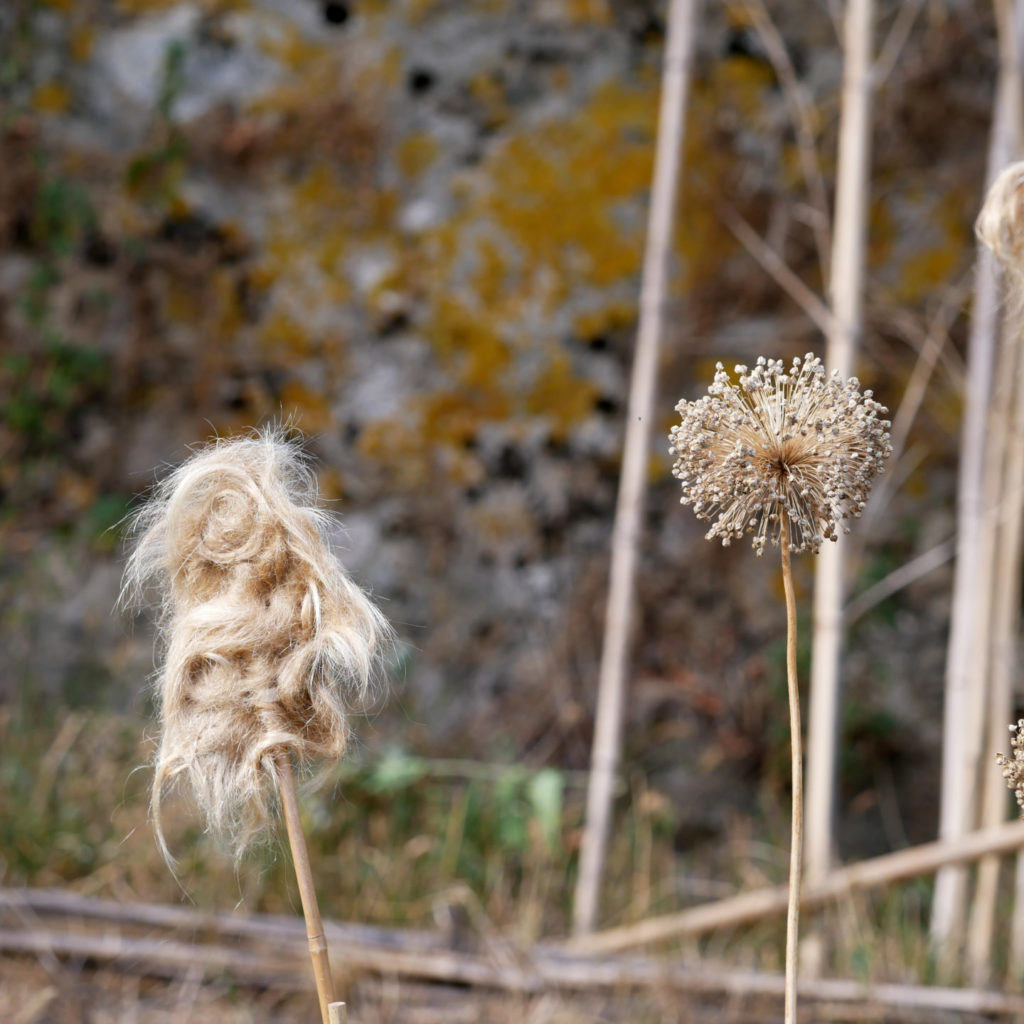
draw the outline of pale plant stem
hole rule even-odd
[[[584,935],[595,929],[611,825],[612,799],[619,764],[638,553],[642,533],[651,426],[656,418],[654,414],[659,349],[667,327],[666,302],[669,293],[673,231],[675,227],[679,176],[683,154],[691,59],[696,32],[698,0],[673,0],[669,5],[667,46],[663,66],[656,152],[641,288],[639,327],[630,388],[621,470],[611,548],[611,562],[599,675],[591,770],[574,905],[573,934]]]
[[[320,913],[305,838],[302,829],[290,754],[282,748],[276,755],[278,787],[305,919],[307,936],[323,1024],[332,1024],[332,1011],[330,1007],[334,1000],[333,978],[331,972],[325,935]],[[336,1008],[333,1012],[336,1020],[339,1012]]]
[[[957,550],[946,669],[939,837],[954,841],[975,827],[975,803],[984,716],[985,680],[989,635],[985,607],[992,590],[991,530],[987,529],[984,486],[986,453],[990,442],[988,418],[993,397],[993,376],[998,334],[998,304],[994,257],[980,245],[972,310],[957,502]],[[1021,134],[1020,66],[1009,45],[1015,36],[1019,5],[1002,0],[996,7],[1000,32],[1000,64],[987,162],[986,189],[1019,150]],[[967,899],[967,877],[964,868],[949,866],[936,875],[929,935],[938,957],[940,977],[951,977],[958,971]]]
[[[787,915],[785,985],[785,1024],[795,1024],[797,1015],[798,941],[801,874],[803,851],[803,797],[802,734],[797,667],[797,620],[791,562],[789,514],[783,508],[781,514],[781,564],[786,606],[787,630],[786,658],[787,664],[787,684],[790,718],[792,765],[792,816],[788,906]]]

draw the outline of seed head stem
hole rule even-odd
[[[803,801],[802,732],[797,669],[797,618],[791,564],[791,546],[789,516],[784,508],[781,512],[781,561],[787,620],[787,682],[791,736],[792,812],[788,910],[787,915],[784,1024],[795,1024],[797,1015],[798,940],[799,906],[803,849]]]

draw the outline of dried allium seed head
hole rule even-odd
[[[1020,719],[1016,724],[1009,727],[1011,732],[1011,746],[1012,754],[1008,756],[1001,753],[996,753],[996,760],[1002,769],[1002,774],[1020,807],[1024,812],[1024,719]]]
[[[839,521],[862,514],[873,480],[891,452],[885,408],[873,399],[871,391],[861,392],[857,378],[827,377],[819,359],[810,354],[795,358],[788,372],[781,360],[759,358],[753,370],[737,365],[738,383],[719,365],[708,394],[692,402],[682,401],[676,406],[682,421],[670,431],[670,453],[675,456],[673,474],[682,482],[682,504],[692,504],[696,516],[713,523],[706,538],[721,537],[723,544],[752,532],[754,549],[761,554],[768,539],[778,544],[783,509],[790,519],[792,551],[818,550],[824,539],[835,540]]]
[[[268,821],[268,780],[277,781],[273,753],[285,747],[303,764],[335,762],[346,745],[346,708],[365,695],[390,630],[381,614],[338,565],[325,536],[331,518],[317,506],[316,479],[298,446],[272,430],[243,437],[216,441],[196,452],[162,483],[134,519],[135,546],[126,569],[123,598],[138,601],[148,585],[156,585],[162,599],[161,632],[165,651],[156,677],[162,726],[152,791],[153,815],[158,838],[169,861],[160,823],[161,795],[176,780],[187,779],[210,829],[228,834],[238,854]]]

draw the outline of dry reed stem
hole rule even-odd
[[[798,936],[801,875],[803,852],[803,795],[802,732],[797,671],[797,618],[792,574],[789,514],[783,509],[781,513],[781,559],[787,622],[787,685],[790,715],[792,780],[792,814],[788,909],[787,914],[785,985],[785,1023],[792,1024],[797,1020],[797,986],[799,951]]]
[[[276,754],[277,775],[283,813],[304,915],[310,956],[313,968],[323,1024],[332,1024],[329,1006],[334,1000],[334,989],[327,945],[317,899],[308,852],[302,828],[290,757],[287,750],[279,749]]]
[[[642,532],[651,425],[658,368],[658,352],[666,326],[666,309],[679,178],[683,155],[691,60],[695,37],[698,0],[671,0],[668,6],[668,34],[663,65],[657,143],[641,286],[639,327],[631,381],[621,471],[614,524],[589,786],[573,912],[574,934],[587,934],[595,927],[612,813],[612,799],[620,750],[638,546]]]
[[[979,238],[990,248],[1003,267],[1003,326],[999,357],[1000,377],[995,396],[990,434],[992,452],[990,513],[994,521],[994,574],[989,634],[986,711],[987,746],[991,750],[1001,745],[1013,707],[1013,681],[1016,675],[1022,536],[1020,495],[1024,486],[1024,446],[1020,437],[1024,424],[1024,408],[1020,390],[1024,375],[1021,327],[1024,323],[1024,266],[1021,262],[1024,220],[1024,166],[1015,163],[997,179],[989,193],[977,223]],[[967,961],[971,983],[987,985],[991,973],[1000,869],[999,858],[989,856],[980,862],[967,938]],[[982,781],[980,822],[983,828],[997,824],[1006,818],[1005,791],[994,772],[989,772]]]
[[[830,902],[846,898],[856,892],[930,874],[947,865],[965,865],[989,853],[1005,853],[1024,849],[1024,824],[1015,821],[991,830],[972,832],[953,842],[938,841],[898,851],[836,869],[820,882],[801,885],[800,902],[804,910],[820,907]],[[789,886],[785,885],[744,892],[715,901],[571,940],[567,946],[575,952],[608,954],[704,934],[719,929],[741,926],[783,913],[788,908]]]
[[[849,0],[845,7],[842,41],[843,80],[839,127],[833,232],[828,289],[833,320],[827,339],[826,360],[843,378],[853,373],[862,326],[870,148],[874,0]],[[841,668],[844,633],[842,609],[847,587],[845,543],[824,549],[815,564],[809,690],[807,825],[806,871],[809,879],[826,875],[833,859],[833,828],[835,812],[835,788],[842,680]],[[823,933],[816,929],[806,942],[804,963],[813,975],[819,973],[825,952]]]
[[[946,668],[939,838],[950,840],[964,835],[974,824],[975,796],[983,747],[982,724],[984,718],[987,623],[982,610],[992,586],[991,532],[986,521],[984,478],[998,328],[998,307],[994,257],[979,245],[968,349],[968,373],[961,438],[957,509],[957,551]],[[987,160],[986,186],[991,185],[1002,169],[1015,157],[1020,145],[1020,72],[1009,50],[1006,19],[1000,16],[1000,64]],[[960,967],[960,950],[967,895],[967,876],[962,868],[948,867],[938,873],[933,898],[930,937],[939,959],[939,977],[951,977]]]

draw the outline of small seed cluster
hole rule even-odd
[[[858,379],[826,374],[819,358],[809,354],[794,359],[788,371],[782,360],[759,358],[753,370],[736,365],[737,384],[719,362],[709,393],[693,402],[680,401],[676,407],[682,421],[670,431],[670,453],[675,457],[673,472],[682,485],[681,504],[692,505],[697,517],[713,524],[706,538],[721,538],[724,545],[751,532],[759,556],[768,540],[778,545],[783,511],[789,518],[792,551],[818,550],[825,539],[835,540],[839,523],[862,514],[874,478],[892,452],[886,408],[874,400],[871,390],[861,392]]]
[[[1012,754],[1008,756],[1001,753],[996,753],[996,761],[1001,767],[1003,776],[1012,791],[1019,806],[1024,812],[1024,719],[1020,719],[1015,725],[1010,725]]]

